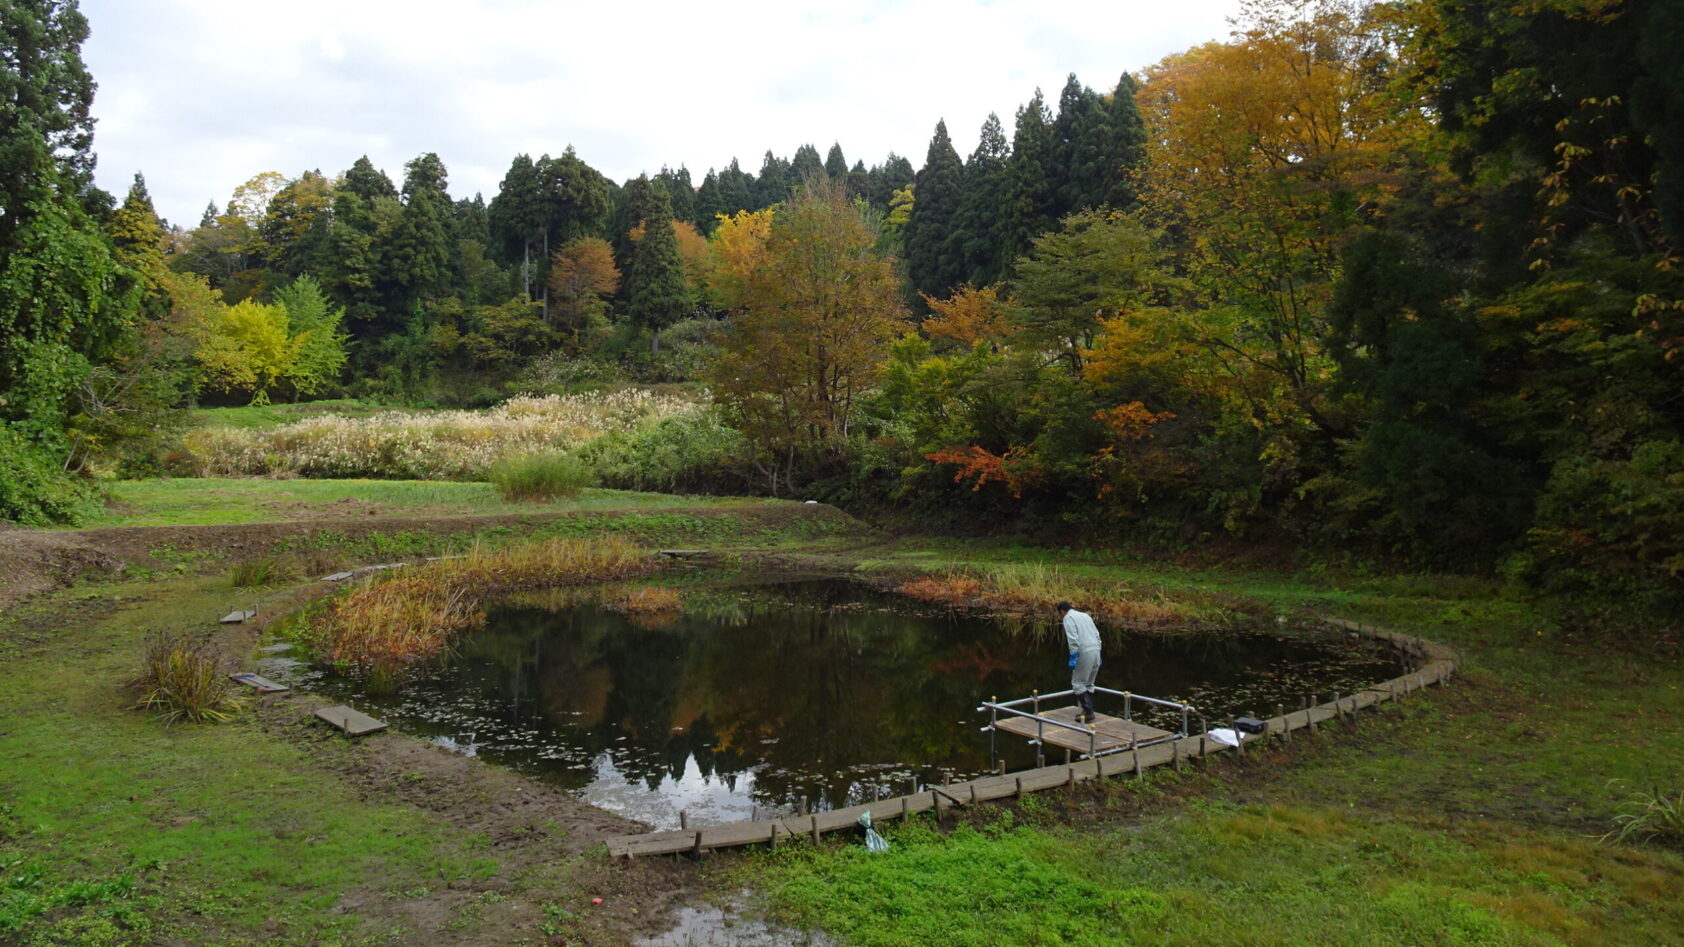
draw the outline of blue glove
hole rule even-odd
[[[1078,655],[1075,653],[1069,653],[1068,666],[1070,669],[1074,669],[1077,665],[1078,659]]]

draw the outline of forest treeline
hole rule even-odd
[[[78,55],[88,24],[66,0],[4,0],[7,86],[0,163],[0,516],[27,522],[74,516],[84,471],[157,472],[167,467],[169,420],[182,406],[340,394],[411,404],[489,405],[512,394],[634,382],[703,382],[715,406],[642,435],[605,477],[628,486],[800,494],[959,520],[1033,524],[1083,542],[1272,541],[1426,567],[1491,570],[1601,605],[1680,613],[1684,600],[1684,279],[1677,269],[1684,201],[1684,0],[1254,0],[1227,40],[1195,46],[1095,91],[1072,75],[1053,103],[1037,91],[1007,122],[986,116],[974,152],[962,157],[939,121],[921,165],[892,154],[873,166],[810,145],[693,177],[682,165],[616,184],[573,151],[514,158],[495,196],[451,197],[444,161],[423,153],[395,181],[364,158],[342,172],[259,173],[190,228],[159,221],[140,175],[122,202],[92,187],[91,80]]]

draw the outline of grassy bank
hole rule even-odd
[[[129,526],[212,525],[342,517],[494,515],[549,511],[658,509],[685,506],[736,508],[776,502],[756,499],[690,497],[592,488],[570,498],[532,502],[504,500],[490,483],[441,481],[268,479],[264,478],[180,478],[115,482],[110,487],[110,501],[103,512],[78,525],[82,528]]]
[[[1451,688],[1291,746],[1229,759],[1194,774],[1153,773],[1148,779],[1030,800],[1011,810],[989,810],[949,833],[887,823],[894,851],[874,856],[857,847],[799,848],[747,856],[729,883],[760,886],[774,910],[795,923],[818,926],[857,944],[1327,944],[1608,945],[1684,943],[1684,853],[1658,844],[1606,844],[1597,839],[1636,807],[1633,790],[1684,787],[1684,661],[1646,649],[1639,629],[1619,641],[1577,639],[1556,627],[1549,616],[1495,586],[1457,579],[1325,575],[1305,578],[1260,571],[1191,570],[1156,564],[1111,564],[1108,556],[1071,552],[1047,557],[1070,570],[1123,583],[1251,598],[1284,614],[1342,614],[1441,640],[1462,650],[1465,672]],[[872,569],[920,562],[942,570],[1015,559],[1016,551],[907,542],[882,549]]]
[[[844,841],[710,859],[704,875],[726,895],[750,886],[779,914],[856,944],[1684,944],[1684,856],[1656,844],[1601,844],[1632,790],[1684,783],[1684,671],[1677,656],[1646,651],[1639,629],[1623,640],[1579,640],[1505,589],[1470,580],[1278,572],[1132,560],[1120,555],[917,538],[882,541],[818,518],[735,510],[723,517],[654,505],[611,516],[564,518],[521,531],[500,528],[448,541],[516,544],[533,537],[629,535],[644,543],[775,550],[793,561],[865,572],[979,572],[1006,566],[1054,569],[1084,590],[1125,589],[1153,600],[1231,603],[1288,616],[1333,613],[1426,635],[1462,650],[1463,672],[1454,685],[1311,737],[1193,771],[1041,795],[1010,809],[986,806],[954,825],[882,823],[895,848],[877,856]],[[0,615],[0,943],[147,944],[173,937],[204,943],[625,943],[661,900],[705,877],[683,863],[652,859],[621,867],[590,856],[561,856],[540,815],[519,827],[485,822],[535,786],[521,781],[462,789],[464,773],[501,772],[469,760],[450,775],[424,770],[425,753],[372,780],[378,743],[349,744],[304,720],[277,719],[273,701],[219,726],[167,728],[133,709],[128,688],[148,631],[208,621],[250,595],[230,589],[227,564],[209,555],[126,582],[76,586]],[[401,532],[354,538],[323,533],[310,541],[363,556],[438,549],[439,538]]]

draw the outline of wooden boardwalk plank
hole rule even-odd
[[[318,709],[314,712],[315,716],[340,729],[348,736],[359,736],[386,729],[388,724],[344,705],[337,705]]]
[[[254,673],[245,672],[230,674],[230,679],[253,688],[260,693],[277,693],[291,690],[288,686],[279,684]]]

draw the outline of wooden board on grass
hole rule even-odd
[[[260,693],[275,693],[288,691],[290,688],[272,681],[257,674],[248,672],[229,675],[231,679],[239,683],[252,687]]]
[[[314,715],[344,732],[348,736],[359,736],[383,730],[388,726],[386,722],[378,720],[344,705],[337,705],[316,710]]]

